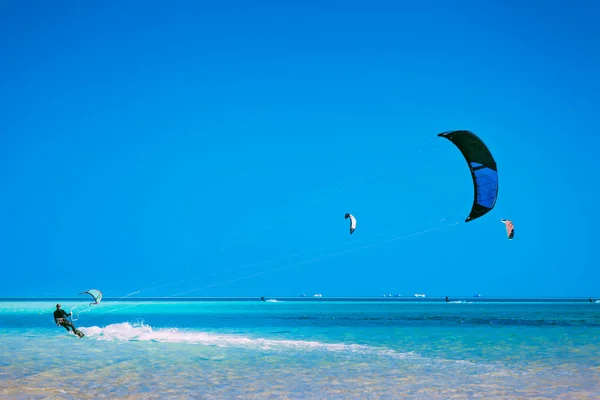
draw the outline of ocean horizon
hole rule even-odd
[[[346,302],[350,301],[365,302],[408,302],[413,303],[446,302],[446,297],[451,301],[462,301],[474,303],[556,303],[588,302],[599,300],[599,297],[591,296],[587,297],[533,296],[529,297],[523,296],[508,297],[504,296],[492,297],[462,296],[429,296],[425,297],[407,296],[338,296],[316,297],[308,296],[262,296],[266,299],[274,299],[291,302]],[[149,301],[162,302],[186,302],[193,301],[197,302],[208,301],[263,301],[260,296],[209,296],[203,297],[199,296],[189,297],[151,296],[139,296],[137,297],[103,297],[102,302],[145,302]],[[20,297],[10,296],[0,297],[0,302],[19,301],[27,302],[36,301],[82,301],[81,296],[26,296]]]

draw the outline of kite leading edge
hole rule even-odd
[[[346,213],[345,215],[345,219],[351,218],[350,219],[350,234],[352,234],[356,228],[356,221],[355,217],[351,214],[350,213]]]

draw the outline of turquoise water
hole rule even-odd
[[[398,399],[501,398],[597,398],[600,391],[600,304],[585,302],[506,302],[465,301],[452,303],[428,301],[318,301],[167,301],[123,302],[107,300],[92,308],[80,300],[61,300],[63,309],[74,311],[74,323],[87,336],[79,339],[53,324],[52,314],[56,301],[0,301],[0,398],[25,398],[81,399],[118,398],[146,399],[185,398],[221,399],[308,398]]]

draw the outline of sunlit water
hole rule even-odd
[[[600,395],[600,304],[591,303],[381,302],[330,302],[321,298],[317,301],[255,301],[119,302],[103,301],[100,305],[89,307],[86,302],[62,301],[64,310],[74,309],[75,324],[86,336],[80,340],[54,324],[52,314],[56,301],[0,301],[0,398],[99,399],[103,398],[160,399],[348,398],[361,399],[399,398],[442,399],[500,398],[597,399]]]

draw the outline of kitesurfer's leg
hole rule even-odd
[[[71,328],[73,333],[79,337],[82,337],[83,335],[83,333],[76,328],[75,327],[71,322],[67,322]]]
[[[65,328],[68,332],[72,331],[75,332],[76,330],[74,326],[70,322],[65,320],[61,324],[61,326],[65,327]]]
[[[63,327],[68,331],[70,331],[68,324],[68,322],[64,319],[59,319],[58,322],[59,325]]]
[[[69,323],[70,326],[73,333],[79,335],[79,332],[72,323]]]

